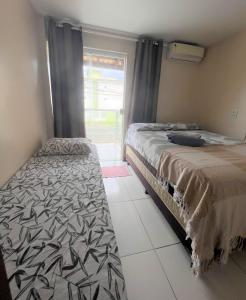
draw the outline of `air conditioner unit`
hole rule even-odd
[[[205,53],[205,49],[203,47],[186,44],[182,43],[174,42],[168,44],[168,53],[167,55],[168,59],[175,60],[179,60],[197,63],[201,62],[203,58]]]

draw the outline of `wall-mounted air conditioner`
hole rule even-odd
[[[191,62],[200,63],[203,58],[205,54],[205,48],[198,46],[175,42],[168,44],[168,51],[167,55],[168,59],[173,60],[179,60]]]

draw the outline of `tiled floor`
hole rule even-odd
[[[100,144],[96,144],[100,160],[105,161],[110,161],[114,160],[116,161],[121,159],[121,148],[120,144],[110,143],[98,143]]]
[[[246,258],[243,254],[234,255],[226,266],[218,266],[201,278],[195,278],[190,268],[190,258],[179,241],[177,237],[149,196],[145,194],[144,188],[139,180],[129,166],[132,176],[127,177],[115,178],[110,178],[104,179],[105,186],[112,218],[123,266],[123,270],[126,282],[127,291],[129,300],[166,300],[170,299],[187,300],[213,299],[220,300],[241,300],[246,299]],[[100,165],[118,165],[124,163],[120,162],[102,161]]]

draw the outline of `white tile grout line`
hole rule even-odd
[[[129,189],[125,183],[123,182],[124,186],[125,185],[127,191],[128,191],[131,200],[125,201],[118,201],[118,203],[121,202],[132,202],[135,209],[139,218],[141,223],[142,223],[144,230],[149,240],[151,245],[152,245],[152,249],[150,249],[145,251],[129,254],[131,255],[121,256],[119,257],[121,258],[126,257],[132,255],[138,254],[150,251],[154,251],[155,254],[159,262],[161,268],[169,284],[175,298],[176,300],[177,298],[177,297],[172,286],[170,281],[164,268],[156,251],[158,249],[165,247],[165,246],[157,248],[155,248],[145,227],[140,215],[134,202],[136,200],[142,200],[140,199],[132,199],[131,194],[129,191]],[[172,245],[179,244],[180,243],[176,243]],[[171,245],[165,245],[168,246],[173,246]],[[117,203],[116,201],[115,203]],[[117,240],[117,237],[116,238]]]
[[[169,279],[165,269],[161,262],[160,258],[156,250],[158,249],[154,249],[154,251],[156,255],[159,262],[160,266],[163,271],[163,273],[164,273],[171,288],[175,298],[178,300],[178,298],[175,293],[174,289]]]
[[[154,251],[154,249],[149,249],[147,250],[139,251],[134,253],[123,255],[121,256],[120,254],[120,258],[125,258],[136,255],[143,253]]]
[[[172,286],[170,281],[164,268],[156,251],[156,250],[160,248],[155,248],[148,233],[143,221],[141,218],[141,217],[133,200],[133,204],[136,210],[142,224],[144,228],[146,234],[149,239],[151,244],[153,248],[152,250],[153,250],[159,262],[161,268],[169,284],[175,298],[175,299],[179,300],[178,299],[174,291],[174,290],[173,286]],[[168,246],[173,246],[171,245],[170,245]],[[177,242],[176,244],[178,244]]]
[[[176,245],[181,244],[181,242],[176,242],[178,243],[169,244],[164,246],[158,247],[157,247],[150,249],[146,250],[133,253],[125,255],[120,256],[120,258],[124,258],[129,256],[133,256],[134,255],[143,253],[157,250],[168,247]]]
[[[147,197],[145,198],[139,198],[134,200],[130,199],[132,200],[124,200],[126,201],[122,200],[119,201],[107,199],[110,204],[113,204],[125,202],[131,202],[144,200],[148,199],[151,200],[149,199],[153,200],[152,199]],[[109,197],[108,195],[107,197]]]

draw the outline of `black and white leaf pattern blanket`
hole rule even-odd
[[[124,280],[115,235],[113,229],[100,170],[100,166],[95,148],[88,156],[75,155],[71,156],[57,156],[33,157],[18,171],[0,191],[0,246],[3,255],[13,299],[26,299],[93,300],[100,299],[123,300],[127,299]]]

